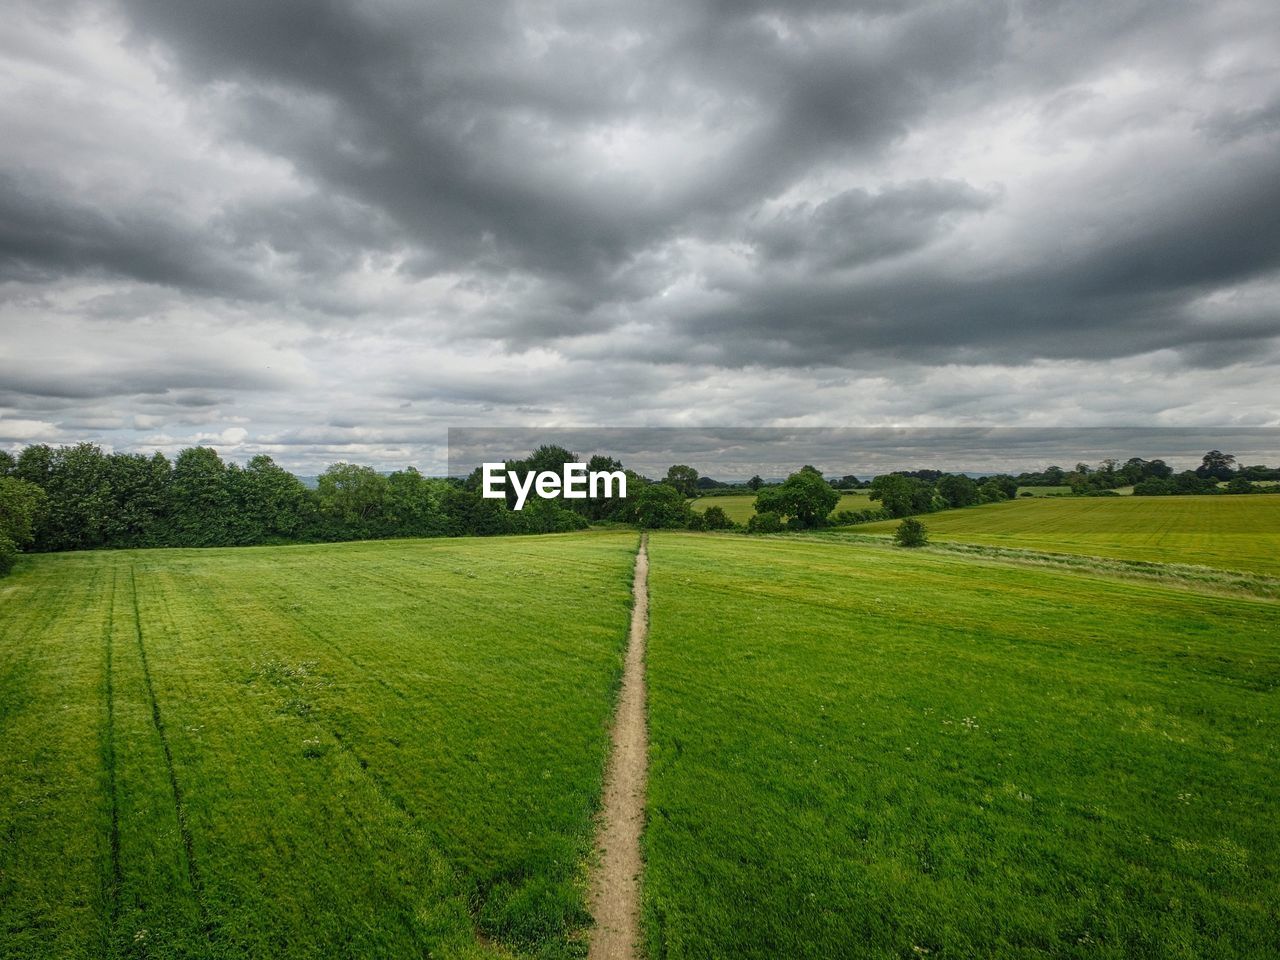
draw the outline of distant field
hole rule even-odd
[[[574,955],[585,915],[580,879],[588,854],[628,613],[635,533],[553,537],[412,541],[297,547],[38,555],[0,586],[0,954],[6,958],[506,956],[488,941],[547,958]]]
[[[936,513],[922,517],[932,538],[1046,551],[1208,566],[1280,576],[1280,496],[1265,495],[1216,497],[1037,498]],[[898,521],[887,521],[855,527],[858,532],[889,534]]]
[[[652,957],[818,958],[839,957],[1261,957],[1273,955],[1279,925],[1280,757],[1280,648],[1274,602],[1201,596],[1187,591],[856,545],[664,533],[651,537],[649,674],[652,747],[644,893]]]
[[[1035,497],[1053,496],[1071,494],[1071,487],[1065,484],[1060,486],[1022,486],[1018,487],[1018,495],[1023,496],[1028,494]]]
[[[754,514],[755,495],[704,497],[691,500],[691,507],[700,512],[711,506],[720,506],[733,522],[745,525]],[[878,505],[869,500],[869,491],[862,490],[850,493],[844,493],[833,512],[843,510],[859,510]]]

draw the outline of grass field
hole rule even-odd
[[[34,557],[0,585],[0,956],[8,958],[498,956],[505,946],[541,958],[576,955],[586,917],[581,893],[628,616],[635,533],[554,537],[384,542],[303,547],[67,554]]]
[[[1022,486],[1018,487],[1018,496],[1024,496],[1029,495],[1034,497],[1057,496],[1070,494],[1071,490],[1070,486],[1064,485],[1058,486]]]
[[[1280,782],[1274,775],[1280,756],[1280,648],[1275,604],[905,551],[781,539],[655,534],[651,539],[649,664],[651,761],[645,892],[651,958],[736,957],[1267,957],[1280,941]]]
[[[754,516],[755,495],[734,495],[732,496],[704,497],[691,500],[690,507],[700,512],[711,506],[720,506],[730,519],[737,523],[744,525]],[[859,510],[878,505],[869,500],[869,491],[863,490],[849,493],[843,493],[833,512],[843,510]]]
[[[1158,562],[1200,565],[1280,576],[1280,495],[1220,496],[1030,499],[936,513],[922,517],[932,539]],[[890,534],[899,521],[887,521],[853,527],[860,533]]]
[[[795,538],[655,532],[650,538],[649,779],[643,895],[650,960],[720,957],[1264,957],[1280,942],[1280,632],[1275,601],[1113,577],[1106,570],[1024,567],[948,551],[903,551],[862,536],[890,523]],[[585,881],[627,625],[635,533],[590,531],[573,535],[225,549],[102,552],[28,557],[0,587],[0,958],[581,957],[586,949]],[[1279,497],[1032,499],[927,516],[935,535],[1040,550],[1276,568]]]

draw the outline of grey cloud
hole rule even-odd
[[[18,95],[0,105],[0,125],[19,133],[0,147],[0,406],[25,437],[51,423],[124,444],[195,437],[188,427],[280,444],[302,463],[334,448],[387,457],[417,450],[452,420],[668,422],[719,416],[745,422],[813,416],[1005,418],[1014,401],[1026,417],[1108,418],[1117,409],[1154,417],[1275,419],[1265,386],[1280,350],[1280,122],[1280,8],[1263,0],[1226,5],[1164,0],[677,2],[440,3],[150,0],[41,4],[15,3],[0,69]],[[1204,390],[1218,370],[1233,399]],[[1171,392],[1163,384],[1178,377],[1201,388]]]
[[[924,181],[887,187],[875,194],[859,189],[849,190],[819,204],[794,204],[748,232],[764,260],[790,262],[805,258],[814,270],[839,269],[915,250],[939,234],[956,215],[986,210],[996,198],[963,183],[940,181]]]
[[[57,400],[100,400],[109,398],[142,395],[147,402],[187,407],[214,405],[220,402],[218,396],[201,391],[211,388],[250,390],[281,387],[288,382],[279,376],[248,368],[240,369],[209,361],[199,365],[173,358],[162,365],[148,366],[113,366],[109,369],[89,367],[76,370],[60,369],[54,370],[38,369],[11,362],[0,362],[0,393],[15,399],[23,397]]]
[[[186,225],[172,208],[113,211],[77,199],[70,184],[39,175],[18,176],[0,171],[0,279],[36,280],[85,271],[99,271],[156,284],[173,285],[203,293],[234,296],[261,296],[262,290],[245,263],[237,263],[236,247],[204,233],[208,226]]]

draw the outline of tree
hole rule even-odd
[[[318,478],[317,495],[321,509],[336,525],[340,535],[362,539],[377,537],[389,491],[387,479],[371,467],[340,462],[332,465]]]
[[[619,494],[618,489],[615,485],[612,496],[589,497],[585,500],[564,501],[568,506],[582,513],[591,520],[614,519],[627,510],[626,502]],[[587,463],[588,472],[611,472],[622,471],[627,479],[627,490],[632,491],[639,490],[643,483],[637,474],[625,469],[621,461],[611,457],[596,454]]]
[[[914,517],[910,517],[903,520],[895,531],[894,538],[898,545],[904,547],[919,547],[928,543],[927,529],[923,523]]]
[[[170,488],[169,507],[173,538],[176,545],[189,546],[225,545],[232,542],[230,521],[233,507],[233,497],[225,465],[214,448],[196,447],[182,450],[175,460]]]
[[[20,453],[11,474],[46,489],[51,474],[54,452],[47,444],[36,444],[24,448]]]
[[[753,492],[757,491],[765,484],[761,476],[757,474],[752,476],[746,483],[746,486]]]
[[[41,487],[48,496],[48,506],[37,534],[37,548],[44,550],[91,549],[108,545],[108,537],[113,521],[115,501],[111,489],[107,458],[100,448],[93,444],[84,443],[52,450],[42,445],[23,452],[18,461],[18,476]]]
[[[783,517],[775,511],[764,511],[753,515],[748,522],[748,533],[773,533],[780,532],[783,528]]]
[[[392,472],[387,478],[383,534],[388,536],[411,537],[425,537],[441,535],[445,529],[445,521],[430,482],[415,467],[408,467],[404,470]]]
[[[974,480],[967,476],[955,474],[949,474],[942,477],[937,484],[937,492],[950,507],[957,508],[968,506],[978,502],[979,497],[978,486]]]
[[[292,539],[301,535],[307,519],[314,509],[310,493],[297,477],[280,467],[267,454],[252,457],[240,475],[238,503],[248,525],[256,531],[255,538],[244,542],[259,542],[263,539]]]
[[[1196,475],[1202,478],[1218,480],[1229,480],[1234,475],[1236,459],[1233,455],[1225,454],[1218,450],[1212,450],[1204,455],[1201,465],[1195,471]]]
[[[710,506],[702,514],[705,529],[710,530],[718,530],[729,529],[734,526],[733,522],[721,507],[717,506]]]
[[[979,488],[979,496],[982,502],[987,503],[994,503],[1009,499],[1005,489],[997,482],[993,480],[986,480]]]
[[[17,462],[13,455],[6,451],[0,450],[0,477],[6,477],[15,471]]]
[[[697,492],[697,486],[699,475],[695,469],[687,465],[675,464],[668,469],[664,482],[678,490],[686,498],[695,496]]]
[[[679,528],[687,526],[691,511],[683,494],[677,488],[665,483],[646,485],[633,499],[631,505],[631,517],[636,524],[644,529]]]
[[[913,513],[928,512],[932,506],[933,488],[924,481],[895,473],[878,476],[873,481],[871,487],[870,500],[882,502],[886,511],[893,517],[903,517]]]
[[[34,484],[11,476],[2,476],[0,480],[0,577],[10,571],[20,549],[33,541],[37,522],[47,498],[43,490]]]
[[[106,543],[111,546],[146,547],[167,543],[169,492],[172,468],[168,460],[161,452],[149,457],[139,454],[114,453],[107,458],[110,492],[113,505],[106,532]]]
[[[790,519],[792,527],[808,528],[824,525],[827,517],[839,501],[839,495],[813,467],[805,467],[789,476],[780,486],[759,492],[756,497],[755,508],[757,513],[774,512]]]
[[[1003,499],[1013,499],[1017,496],[1018,490],[1018,483],[1016,479],[1008,475],[995,475],[988,478],[983,482],[986,484],[993,484],[1001,493]]]

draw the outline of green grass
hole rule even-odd
[[[695,510],[701,512],[711,506],[720,506],[730,519],[737,523],[745,525],[755,513],[754,507],[755,495],[733,495],[729,496],[703,497],[692,500],[690,506]],[[843,493],[833,512],[844,510],[860,510],[879,505],[870,501],[868,491],[863,490],[849,493]]]
[[[586,920],[582,891],[627,623],[634,533],[553,537],[417,541],[276,548],[74,554],[32,557],[0,585],[0,955],[6,958],[436,956],[576,956]]]
[[[936,513],[922,517],[932,539],[1115,558],[1198,565],[1280,576],[1280,495],[1217,496],[1029,499]],[[859,533],[890,534],[899,521],[885,521],[856,527]]]
[[[1071,494],[1071,489],[1069,485],[1060,485],[1058,486],[1022,486],[1018,487],[1018,496],[1024,496],[1028,494],[1034,497],[1055,496]]]
[[[1268,957],[1280,940],[1280,782],[1274,774],[1280,759],[1280,644],[1275,603],[1062,572],[988,564],[977,559],[835,543],[666,533],[651,537],[649,672],[651,756],[645,907],[651,958],[734,957]]]

